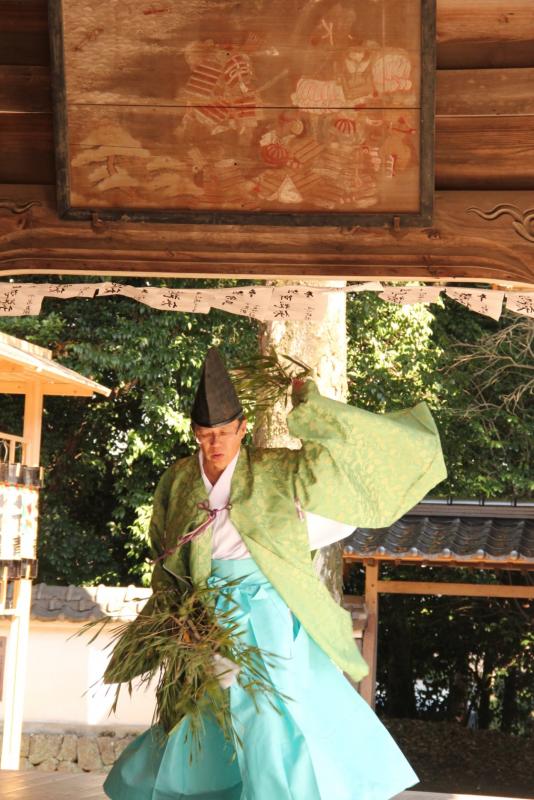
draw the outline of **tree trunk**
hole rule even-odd
[[[503,696],[502,701],[502,711],[500,728],[502,732],[511,733],[513,723],[515,722],[517,711],[517,667],[511,667],[508,672],[504,680]]]
[[[467,658],[467,654],[463,653],[458,656],[449,680],[449,694],[448,694],[446,715],[448,720],[458,722],[464,725],[467,721],[467,712],[469,693],[469,670]]]
[[[311,367],[321,393],[333,399],[345,401],[347,396],[346,294],[339,292],[328,296],[327,314],[322,322],[293,322],[275,321],[262,324],[260,332],[260,351],[265,354],[273,350],[279,354],[286,354],[300,359]],[[286,447],[298,450],[301,441],[290,436],[287,429],[286,417],[291,407],[289,399],[287,403],[278,404],[258,420],[254,435],[255,445],[262,447]],[[335,545],[321,549],[315,562],[319,574],[339,603],[342,595],[342,544]],[[315,285],[340,287],[344,286],[344,282],[322,282]]]
[[[488,729],[492,719],[492,713],[490,704],[492,689],[494,664],[492,658],[486,653],[484,657],[483,668],[483,672],[480,683],[479,716],[479,728],[484,730]]]
[[[388,663],[387,673],[385,677],[387,689],[386,713],[388,717],[399,718],[415,718],[416,713],[415,683],[413,674],[412,651],[412,632],[408,622],[405,598],[401,595],[394,598],[395,612],[391,616],[386,647]]]

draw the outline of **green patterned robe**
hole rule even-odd
[[[302,440],[302,450],[242,448],[233,477],[231,493],[231,519],[256,563],[310,635],[341,669],[357,681],[369,672],[353,638],[350,614],[338,605],[316,575],[311,561],[306,524],[297,513],[296,501],[305,510],[336,521],[371,528],[388,526],[409,510],[446,475],[437,429],[425,403],[391,414],[375,414],[323,397],[310,380],[297,393],[295,406],[287,419],[290,433]],[[206,512],[197,507],[206,497],[197,454],[178,461],[163,474],[155,493],[150,535],[155,556],[172,549],[182,536],[205,521]],[[190,543],[156,564],[151,582],[155,590],[166,584],[176,586],[172,575],[190,575],[196,585],[205,581],[211,572],[211,528]],[[108,682],[120,679],[120,666],[112,661],[105,675]],[[150,599],[141,613],[150,613]]]

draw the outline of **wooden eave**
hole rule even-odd
[[[534,559],[522,558],[504,560],[495,558],[460,558],[456,556],[442,556],[430,557],[424,554],[412,555],[381,554],[375,553],[367,555],[355,553],[343,553],[343,560],[347,563],[356,562],[368,565],[388,563],[395,566],[404,565],[432,566],[436,567],[463,568],[501,570],[534,571]]]
[[[515,503],[503,501],[474,502],[472,501],[460,500],[447,503],[429,500],[425,500],[418,504],[407,513],[411,516],[440,516],[469,518],[490,516],[494,518],[517,519],[534,519],[534,502]]]
[[[359,562],[368,565],[387,563],[395,565],[418,565],[480,569],[529,571],[534,569],[534,557],[530,548],[523,548],[522,536],[526,534],[522,524],[534,519],[534,502],[507,502],[493,501],[481,502],[451,499],[447,502],[429,499],[419,503],[389,528],[374,530],[374,536],[365,547],[361,545],[366,539],[366,529],[362,529],[363,539],[351,537],[347,541],[343,558],[346,563]],[[494,552],[482,549],[477,553],[468,550],[465,554],[455,549],[455,540],[460,531],[463,551],[466,537],[465,527],[494,521],[498,521],[501,532],[503,523],[507,521],[517,528],[515,532],[506,531],[504,535],[510,542],[508,549],[500,552],[494,540],[491,546]],[[391,539],[391,534],[398,535],[403,526],[408,530],[413,518],[428,518],[437,528],[453,521],[455,530],[450,540],[442,543],[443,549],[439,552],[428,552],[416,536],[410,540],[402,539],[405,549],[401,550],[399,538]],[[479,546],[484,549],[494,534],[493,524]],[[466,535],[471,535],[470,526]],[[417,547],[410,546],[417,543]]]
[[[441,191],[436,193],[433,227],[420,229],[368,228],[277,228],[275,232],[263,226],[176,225],[161,223],[104,222],[96,219],[92,222],[64,222],[57,217],[53,187],[16,185],[2,188],[12,206],[0,216],[0,276],[34,274],[158,276],[268,278],[330,278],[334,276],[349,280],[420,280],[432,282],[468,281],[522,288],[534,288],[534,245],[524,238],[511,217],[504,216],[496,220],[484,220],[473,208],[485,213],[501,203],[524,206],[534,200],[531,192],[513,192]]]
[[[0,0],[0,208],[0,276],[31,274],[68,274],[194,277],[369,279],[480,283],[534,290],[534,25],[531,0],[437,0],[437,68],[435,176],[435,212],[432,225],[421,229],[340,227],[309,228],[224,225],[142,224],[127,219],[106,222],[95,214],[90,222],[68,222],[58,218],[55,191],[55,171],[46,0]]]
[[[110,396],[111,390],[53,361],[49,351],[33,346],[27,347],[28,343],[0,333],[0,392],[11,394],[26,394],[28,389],[38,383],[44,395],[81,396],[88,397],[96,393],[106,396]]]

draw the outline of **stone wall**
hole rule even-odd
[[[59,733],[39,732],[22,734],[20,769],[35,769],[47,772],[65,772],[70,773],[100,771],[106,773],[138,732],[121,733],[113,731],[103,731],[96,735],[90,735],[73,732]]]
[[[534,784],[532,780],[532,765],[534,761],[534,735],[516,736],[492,730],[472,730],[455,723],[402,719],[382,719],[386,726],[403,751],[421,780],[414,788],[426,792],[443,792],[461,794],[472,794],[534,799]],[[65,772],[107,772],[132,739],[142,731],[129,726],[115,729],[100,727],[95,730],[86,726],[76,730],[57,727],[53,730],[35,724],[23,734],[21,758],[21,768]]]

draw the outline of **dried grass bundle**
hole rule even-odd
[[[246,364],[229,371],[237,393],[243,403],[248,406],[252,406],[255,410],[262,411],[270,408],[287,395],[293,380],[297,379],[303,380],[310,376],[312,369],[306,364],[298,359],[285,354],[277,354],[273,351],[266,355],[259,355],[253,358]],[[284,364],[281,359],[289,363]]]
[[[117,683],[112,711],[116,710],[121,690],[124,685],[132,695],[132,680],[135,675],[142,685],[157,679],[155,721],[169,735],[187,715],[194,747],[200,748],[204,713],[210,712],[227,740],[234,741],[236,737],[230,715],[229,692],[221,687],[215,673],[214,655],[218,654],[233,661],[241,669],[237,680],[256,702],[257,693],[267,697],[273,708],[277,709],[276,698],[282,697],[269,678],[264,664],[273,663],[274,655],[242,642],[238,634],[238,626],[233,619],[235,607],[221,612],[215,610],[215,596],[222,591],[231,592],[241,581],[233,579],[217,586],[195,588],[187,580],[187,590],[182,592],[172,589],[159,590],[152,596],[150,613],[140,613],[136,619],[115,627],[112,638],[107,647],[113,650],[113,658],[104,676],[105,683]],[[117,624],[108,618],[88,623],[78,635],[97,628],[90,641],[94,641],[106,627]]]

